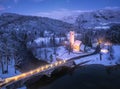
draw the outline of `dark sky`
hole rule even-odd
[[[32,15],[36,15],[41,12],[50,12],[62,10],[93,10],[100,9],[108,7],[119,7],[120,5],[120,0],[0,0],[0,13],[6,12],[10,12],[23,14]]]

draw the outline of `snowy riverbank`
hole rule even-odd
[[[74,61],[75,63],[76,64],[83,63],[81,62],[90,61],[84,64],[85,65],[96,64],[100,64],[106,66],[113,66],[119,64],[120,64],[120,45],[115,45],[112,47],[113,51],[112,56],[113,54],[113,59],[110,58],[110,53],[109,52],[105,54],[103,52],[101,56],[102,58],[100,61],[100,54],[98,54],[86,57],[78,59]]]

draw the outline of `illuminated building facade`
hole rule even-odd
[[[70,31],[70,43],[71,49],[75,52],[79,52],[80,50],[80,46],[82,42],[78,40],[75,40],[75,32],[74,31]]]
[[[78,40],[77,39],[74,43],[73,48],[74,53],[75,52],[79,52],[80,50],[80,46],[82,42]]]
[[[71,48],[73,48],[74,40],[74,35],[75,35],[74,31],[70,31],[70,44]]]

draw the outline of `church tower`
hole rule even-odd
[[[73,48],[75,36],[74,38],[74,34],[75,35],[74,31],[70,31],[70,44],[71,48]]]

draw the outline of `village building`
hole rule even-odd
[[[82,42],[78,40],[76,40],[73,45],[73,51],[75,52],[79,52],[80,50],[80,46]]]
[[[70,31],[70,47],[73,48],[75,36],[74,38],[74,34],[75,35],[74,31]]]
[[[75,32],[74,31],[70,31],[70,40],[69,38],[70,42],[70,45],[71,49],[75,52],[79,52],[80,50],[80,46],[82,42],[83,41],[75,40]]]

